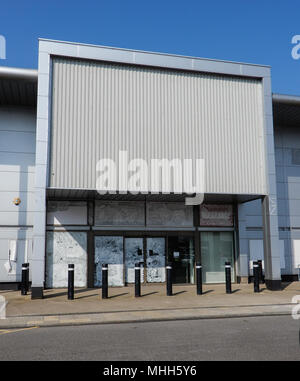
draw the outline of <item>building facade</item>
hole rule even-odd
[[[204,283],[224,283],[224,265],[228,260],[232,265],[233,282],[247,281],[252,272],[252,260],[263,259],[267,288],[279,289],[281,280],[295,279],[298,275],[298,208],[298,188],[300,168],[297,128],[300,102],[298,98],[272,95],[270,67],[228,62],[46,40],[39,40],[38,76],[34,80],[37,87],[37,107],[20,114],[16,100],[10,102],[12,115],[7,123],[4,103],[0,109],[0,121],[2,146],[0,169],[4,180],[10,170],[5,161],[18,150],[20,163],[12,187],[8,189],[8,182],[3,181],[3,211],[10,207],[10,216],[16,215],[17,220],[1,226],[1,284],[17,284],[20,280],[20,270],[12,271],[11,267],[20,265],[26,258],[30,263],[33,299],[42,297],[44,287],[65,287],[67,283],[67,264],[75,263],[75,287],[101,287],[101,264],[109,263],[109,285],[124,286],[134,282],[134,266],[138,261],[142,266],[142,282],[165,282],[165,264],[172,261],[175,282],[194,284],[195,262],[202,262]],[[21,166],[26,165],[23,135],[16,133],[18,120],[22,131],[30,141],[31,172]],[[159,166],[161,177],[157,178],[152,163]],[[11,144],[8,135],[14,131],[16,140]],[[13,228],[24,235],[10,235]],[[26,219],[25,225],[20,224],[21,216]],[[11,198],[20,198],[17,206]],[[3,73],[3,82],[8,74]]]

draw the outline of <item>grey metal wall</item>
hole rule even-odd
[[[293,150],[300,150],[300,134],[297,127],[279,126],[274,126],[276,174],[277,198],[279,234],[279,238],[284,242],[284,265],[281,269],[282,274],[298,274],[298,270],[295,266],[294,262],[295,258],[295,241],[300,241],[300,164],[294,164],[292,158]],[[243,220],[243,228],[240,227],[240,237],[246,240],[244,253],[248,263],[250,252],[250,247],[249,240],[263,240],[262,229],[262,220],[261,201],[257,200],[242,205],[244,217],[239,214],[239,221]],[[242,246],[240,241],[240,247]]]
[[[110,158],[118,162],[118,150],[128,150],[130,159],[143,158],[148,161],[152,158],[182,159],[191,158],[204,158],[206,174],[206,193],[266,194],[262,86],[260,80],[243,78],[174,71],[152,68],[59,58],[53,58],[52,89],[51,162],[49,186],[55,188],[71,188],[96,189],[96,162],[101,158]]]
[[[36,117],[34,108],[11,106],[1,106],[0,111],[0,219],[0,282],[13,282],[20,281],[21,277],[21,264],[28,261],[31,262],[32,256],[32,227],[34,218],[34,186],[35,164]],[[16,245],[16,257],[12,260],[10,250],[10,246],[13,241]],[[20,198],[21,202],[18,206],[12,201],[16,198]]]
[[[34,197],[35,151],[35,136],[36,138],[35,125],[36,121],[35,114],[35,110],[30,108],[6,106],[0,108],[0,190],[1,194],[0,201],[0,226],[33,225]],[[17,197],[21,198],[21,203],[17,208],[13,203],[13,199]]]
[[[294,162],[293,157],[293,151],[300,151],[300,135],[298,127],[279,126],[275,126],[274,130],[275,144],[275,154],[277,182],[278,204],[279,235],[285,242],[285,258],[286,266],[283,273],[292,274],[299,274],[298,265],[297,257],[299,259],[299,250],[295,244],[300,242],[300,162]]]

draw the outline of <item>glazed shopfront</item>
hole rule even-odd
[[[134,268],[136,263],[140,263],[142,269],[141,274],[141,280],[144,284],[149,283],[164,283],[166,278],[165,267],[167,262],[172,262],[173,268],[173,282],[179,284],[193,284],[195,280],[195,261],[201,261],[203,268],[203,283],[217,283],[224,282],[224,266],[226,261],[230,261],[232,265],[232,279],[235,280],[235,229],[234,206],[210,204],[198,206],[187,206],[182,202],[165,202],[95,201],[90,208],[94,212],[93,219],[88,211],[81,221],[89,214],[87,221],[93,223],[91,227],[65,225],[63,229],[57,223],[63,220],[62,215],[68,215],[78,219],[88,206],[87,202],[51,202],[48,207],[49,215],[59,215],[54,226],[48,225],[46,264],[46,286],[51,287],[64,287],[66,283],[66,271],[67,263],[75,263],[75,284],[79,287],[102,287],[101,266],[106,262],[109,266],[109,286],[124,286],[134,283]]]

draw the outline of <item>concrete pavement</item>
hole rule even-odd
[[[203,285],[203,295],[197,296],[193,285],[173,285],[174,296],[166,297],[165,285],[147,285],[142,287],[142,298],[134,298],[134,287],[109,288],[109,299],[101,300],[101,289],[75,289],[75,300],[67,301],[67,290],[61,289],[45,290],[45,298],[40,300],[31,300],[30,294],[22,297],[18,291],[1,291],[0,295],[5,296],[7,303],[7,319],[0,319],[0,329],[9,328],[43,326],[51,326],[140,322],[217,318],[283,315],[291,315],[292,306],[292,297],[300,294],[300,282],[284,284],[281,291],[269,291],[262,284],[260,293],[254,294],[252,284],[236,284],[232,285],[233,293],[229,295],[225,293],[225,285]]]

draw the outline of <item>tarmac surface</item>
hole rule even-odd
[[[226,360],[258,360],[275,361],[290,360],[299,361],[300,355],[298,334],[300,321],[293,320],[290,316],[270,316],[268,317],[252,317],[229,319],[210,319],[183,321],[167,321],[142,323],[71,326],[30,328],[18,330],[9,330],[4,333],[0,331],[0,360],[34,360],[77,361],[88,360],[109,362],[119,360],[144,361],[146,365],[151,361],[164,361],[175,360],[179,361]],[[199,368],[198,378],[205,371]],[[260,369],[253,372],[258,375],[262,375]],[[99,362],[99,370],[97,374],[101,376]],[[28,372],[24,370],[22,376]],[[56,374],[61,374],[59,369]]]

